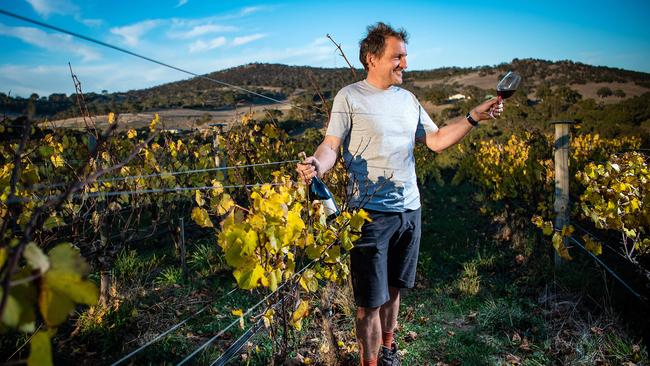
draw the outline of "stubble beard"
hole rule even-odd
[[[395,69],[393,70],[392,71],[392,85],[397,85],[402,84],[403,80],[403,69]]]

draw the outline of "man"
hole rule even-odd
[[[362,365],[399,365],[396,345],[393,340],[400,303],[400,289],[414,287],[420,236],[420,202],[417,184],[413,151],[416,140],[425,143],[430,150],[440,152],[461,140],[479,121],[499,116],[503,108],[496,98],[483,103],[464,116],[441,128],[436,126],[421,106],[413,94],[396,86],[402,83],[402,73],[407,67],[406,32],[401,29],[397,31],[382,22],[369,27],[367,35],[360,43],[360,60],[367,72],[367,79],[342,88],[335,98],[326,136],[314,154],[297,167],[298,172],[307,183],[316,175],[321,176],[334,166],[339,148],[343,146],[343,158],[349,168],[351,207],[362,207],[368,211],[373,221],[364,225],[361,237],[350,252],[352,281],[356,306],[356,331],[360,349]]]

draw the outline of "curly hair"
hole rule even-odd
[[[389,25],[379,21],[378,23],[368,26],[366,37],[359,42],[360,50],[359,57],[360,61],[363,65],[365,70],[368,70],[368,66],[366,58],[369,53],[375,56],[381,56],[385,49],[385,40],[389,37],[395,37],[405,43],[408,43],[408,33],[402,28],[396,30]]]

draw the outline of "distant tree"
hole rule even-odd
[[[54,94],[50,94],[48,98],[49,102],[56,103],[58,103],[66,101],[68,99],[66,95],[67,94],[61,93],[52,93]]]
[[[569,105],[577,103],[578,101],[582,99],[582,95],[578,92],[566,86],[561,86],[556,89],[555,93],[565,104]]]
[[[612,90],[608,87],[602,87],[597,90],[597,95],[602,98],[604,98],[613,95],[613,94]]]
[[[615,97],[623,98],[627,95],[626,94],[622,89],[618,89],[613,92]]]

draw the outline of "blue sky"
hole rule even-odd
[[[360,68],[357,45],[367,25],[379,21],[406,28],[410,35],[408,50],[409,70],[428,69],[446,66],[469,66],[492,65],[518,58],[567,59],[592,64],[650,72],[650,28],[647,24],[650,8],[650,1],[462,1],[396,1],[323,2],[290,1],[272,2],[185,0],[131,1],[113,0],[0,0],[0,8],[95,38],[197,73],[206,73],[251,62],[269,62],[326,67],[343,67],[345,63],[325,36],[329,33],[341,44],[352,64]],[[0,15],[0,77],[0,92],[26,96],[34,92],[45,95],[55,92],[74,93],[67,64],[71,63],[85,91],[122,91],[138,89],[187,78],[184,74],[106,48]]]

